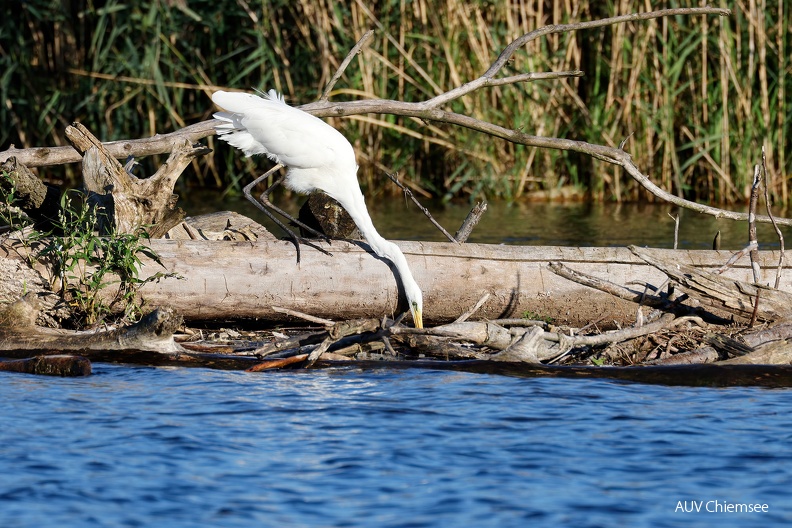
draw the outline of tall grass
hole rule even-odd
[[[349,67],[332,95],[337,100],[370,97],[419,101],[479,76],[509,41],[539,26],[613,16],[639,10],[700,5],[698,1],[536,1],[391,0],[378,2],[323,0],[156,1],[122,2],[28,0],[14,3],[14,16],[0,19],[1,146],[64,145],[63,127],[78,119],[104,139],[140,137],[169,131],[212,116],[210,93],[218,87],[278,89],[294,104],[314,101],[354,43],[370,28],[378,29],[374,39]],[[623,141],[638,165],[666,190],[697,200],[727,203],[744,201],[762,145],[767,148],[773,198],[789,203],[790,104],[787,99],[792,61],[787,28],[792,24],[792,0],[736,2],[732,18],[675,17],[549,37],[530,42],[507,67],[510,72],[582,69],[586,77],[483,89],[451,104],[452,110],[535,134],[570,138],[617,146]],[[354,144],[359,155],[361,181],[372,193],[390,190],[382,171],[396,171],[415,192],[441,197],[497,197],[514,200],[571,187],[595,200],[648,200],[650,196],[617,168],[573,153],[530,149],[465,130],[406,118],[372,115],[332,121]],[[215,186],[233,192],[259,168],[221,146],[212,157],[193,164],[194,172],[183,177],[182,185]],[[43,175],[70,179],[75,174],[47,171]]]

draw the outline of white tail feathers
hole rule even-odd
[[[212,95],[212,100],[215,104],[229,112],[242,114],[251,110],[257,107],[268,107],[274,103],[279,104],[286,104],[282,95],[273,89],[259,95],[247,93],[218,91]]]

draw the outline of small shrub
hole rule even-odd
[[[20,229],[26,225],[25,221],[16,206],[16,191],[12,174],[7,171],[3,170],[0,173],[0,226],[10,230]]]
[[[149,238],[144,229],[135,234],[117,233],[113,231],[107,236],[99,236],[94,232],[97,216],[103,213],[87,203],[83,194],[76,191],[63,193],[56,229],[63,236],[53,236],[49,233],[34,232],[33,239],[41,244],[35,245],[34,257],[50,266],[52,273],[53,290],[57,287],[61,298],[68,303],[73,312],[76,326],[95,325],[117,311],[119,305],[123,306],[122,318],[136,320],[142,313],[136,294],[144,284],[175,275],[171,273],[158,273],[143,279],[137,277],[142,255],[162,264],[158,256],[147,244]],[[109,297],[101,293],[111,287],[116,288]]]

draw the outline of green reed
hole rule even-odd
[[[64,145],[63,128],[72,121],[80,121],[104,139],[132,138],[167,132],[212,116],[211,92],[217,88],[278,89],[294,104],[314,101],[355,42],[371,27],[378,31],[368,47],[350,65],[332,93],[335,100],[365,97],[420,101],[479,76],[509,41],[539,26],[625,14],[640,8],[627,0],[600,2],[562,0],[514,2],[407,0],[377,2],[321,0],[223,2],[192,0],[188,3],[155,1],[57,2],[50,0],[32,0],[15,4],[15,16],[0,19],[0,113],[2,146]],[[731,3],[733,17],[676,17],[547,37],[530,42],[508,66],[508,72],[582,69],[586,77],[488,88],[450,104],[452,110],[539,135],[570,138],[616,146],[629,137],[625,146],[639,167],[666,190],[697,200],[730,203],[743,201],[763,145],[767,148],[772,197],[789,202],[788,161],[791,110],[788,96],[792,63],[787,29],[792,23],[792,0]],[[463,129],[401,117],[372,115],[330,120],[353,142],[359,155],[361,183],[371,192],[396,192],[382,173],[395,170],[415,192],[439,197],[502,198],[513,200],[569,189],[596,201],[653,199],[618,168],[573,153],[525,148]],[[235,193],[265,162],[245,160],[210,137],[215,153],[195,163],[181,180],[182,191],[193,185],[212,186]],[[75,168],[41,170],[50,179],[76,180]],[[699,1],[664,1],[663,7],[697,7]],[[640,10],[659,8],[646,0]],[[151,171],[161,159],[155,158],[146,167]]]

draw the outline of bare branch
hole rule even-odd
[[[762,280],[761,269],[758,259],[759,255],[757,234],[755,221],[761,180],[760,176],[761,172],[759,165],[755,165],[749,205],[748,219],[749,243],[754,247],[749,253],[754,282],[759,284]]]
[[[740,221],[748,221],[748,215],[692,202],[663,191],[635,166],[629,154],[620,149],[561,138],[535,136],[463,115],[442,110],[437,106],[483,87],[506,83],[504,79],[498,80],[494,78],[518,49],[533,39],[550,34],[602,27],[621,23],[648,20],[677,15],[710,15],[729,16],[731,10],[704,7],[669,9],[626,15],[588,22],[546,26],[521,36],[508,45],[486,72],[479,78],[424,102],[406,102],[377,99],[342,102],[319,101],[299,107],[318,117],[338,117],[371,113],[396,115],[460,126],[525,146],[579,152],[603,161],[623,167],[629,175],[653,195],[672,204],[704,214]],[[183,128],[176,132],[145,139],[105,143],[105,148],[114,156],[120,159],[130,156],[142,156],[170,152],[175,142],[184,138],[194,141],[214,134],[215,120],[209,120]],[[13,149],[0,153],[0,163],[14,155],[24,165],[31,167],[81,161],[79,154],[70,147]],[[523,82],[528,76],[544,75],[527,73],[510,77],[515,82]],[[776,218],[776,224],[790,226],[792,219]],[[771,223],[770,216],[756,216],[756,222]]]
[[[576,77],[584,77],[585,73],[580,70],[571,70],[573,71],[549,72],[535,72],[525,73],[498,79],[492,79],[485,83],[485,86],[498,86],[538,80],[549,80]]]
[[[780,255],[778,265],[776,271],[776,276],[774,286],[777,290],[779,288],[780,284],[781,275],[785,258],[785,254],[784,237],[776,222],[771,210],[771,205],[768,186],[768,179],[765,147],[763,145],[762,150],[762,171],[764,183],[764,195],[767,213],[771,220],[779,240],[780,246]]]
[[[445,228],[436,221],[427,208],[422,205],[415,197],[410,189],[406,188],[397,178],[396,176],[386,172],[387,177],[402,190],[406,197],[410,198],[413,202],[424,214],[437,229],[441,231],[446,238],[448,238],[450,242],[459,243]]]
[[[628,22],[647,20],[677,15],[709,15],[730,16],[730,10],[704,7],[702,8],[689,8],[667,9],[650,12],[625,15],[592,21],[566,24],[544,26],[528,33],[514,40],[504,49],[496,60],[481,77],[453,90],[440,95],[427,102],[432,108],[478,89],[484,85],[499,72],[519,49],[529,42],[543,36],[580,30],[596,28]]]
[[[470,211],[457,232],[455,233],[453,238],[460,243],[464,243],[468,238],[477,224],[478,224],[481,218],[487,209],[487,202],[482,203],[477,203]]]
[[[340,78],[352,60],[368,43],[368,42],[374,34],[374,30],[368,30],[350,51],[336,72],[328,83],[319,99],[321,101],[327,101],[330,93],[332,89]]]
[[[177,144],[181,144],[186,140],[192,144],[215,133],[214,126],[220,122],[212,119],[187,126],[169,134],[158,134],[149,138],[130,140],[122,140],[102,143],[106,151],[116,159],[125,159],[130,156],[137,157],[167,153],[171,152]],[[81,162],[83,157],[72,146],[52,147],[42,147],[23,149],[17,149],[13,147],[0,153],[0,163],[13,156],[17,158],[18,162],[28,167],[48,166]]]
[[[490,297],[490,293],[488,292],[483,295],[475,305],[469,309],[464,313],[457,318],[453,323],[461,323],[467,321],[473,314],[479,310]]]

